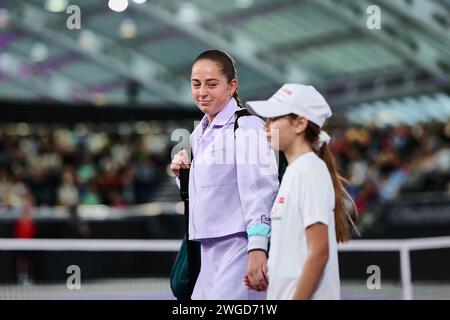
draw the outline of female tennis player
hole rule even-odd
[[[263,130],[264,122],[256,116],[239,117],[239,131],[235,135],[234,126],[237,115],[234,113],[242,107],[237,91],[238,85],[234,59],[228,54],[217,50],[209,50],[200,54],[193,63],[191,74],[191,89],[194,102],[205,115],[190,136],[190,142],[193,158],[190,163],[188,151],[183,150],[175,155],[170,168],[178,177],[180,168],[190,168],[189,185],[189,238],[201,242],[201,269],[191,299],[265,299],[267,286],[267,259],[268,239],[270,232],[270,210],[279,187],[276,159],[267,142]],[[253,161],[256,151],[269,156],[269,161]],[[252,290],[245,285],[244,279],[251,283]]]

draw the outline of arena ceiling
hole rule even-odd
[[[416,94],[433,94],[448,86],[450,75],[450,0],[409,1],[403,0],[303,0],[190,0],[148,0],[141,5],[130,0],[127,9],[121,12],[114,12],[108,6],[108,0],[72,0],[69,5],[78,5],[81,14],[80,29],[68,30],[66,23],[70,15],[65,11],[70,2],[64,0],[0,0],[0,99],[29,99],[67,103],[118,104],[124,105],[134,103],[144,106],[170,104],[186,108],[193,108],[190,93],[189,77],[191,64],[196,55],[206,49],[215,48],[229,51],[237,60],[241,96],[246,100],[266,98],[284,82],[310,83],[318,87],[334,105],[343,107],[387,99],[395,99]],[[380,29],[368,28],[368,19],[373,17],[370,7],[373,3],[380,8]]]

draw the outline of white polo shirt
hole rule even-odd
[[[340,285],[334,213],[335,196],[331,177],[324,161],[319,158],[314,152],[309,152],[302,155],[287,167],[271,213],[272,225],[268,264],[269,272],[269,283],[267,300],[284,300],[291,299],[296,289],[298,280],[301,274],[308,252],[306,233],[307,227],[318,222],[328,225],[329,253],[329,258],[318,286],[312,297],[314,299],[340,299]]]

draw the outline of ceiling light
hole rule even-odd
[[[46,0],[45,5],[45,9],[48,11],[56,13],[63,12],[67,9],[68,5],[68,0]]]
[[[117,12],[121,12],[125,10],[128,6],[128,0],[109,0],[108,5],[110,9]]]
[[[133,20],[129,18],[127,18],[122,21],[120,25],[119,32],[120,36],[124,38],[133,38],[136,36],[137,32],[137,27]]]
[[[47,46],[41,43],[37,43],[33,45],[30,52],[31,60],[38,63],[43,61],[47,59],[48,55],[48,50]]]
[[[235,0],[235,3],[236,7],[241,8],[243,9],[248,8],[252,6],[254,2],[254,0]]]
[[[191,3],[182,3],[179,8],[177,15],[178,20],[184,23],[197,23],[200,19],[200,14],[198,8],[195,4]]]
[[[82,30],[79,36],[78,41],[78,46],[83,49],[86,50],[94,52],[99,50],[100,49],[100,45],[95,34],[92,32],[88,30]]]

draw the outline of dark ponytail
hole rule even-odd
[[[359,236],[360,234],[354,222],[357,216],[357,211],[355,203],[345,188],[347,183],[346,179],[341,176],[338,171],[335,159],[328,145],[324,143],[321,147],[317,147],[321,130],[319,126],[309,120],[305,133],[305,140],[309,142],[313,148],[314,152],[325,162],[330,173],[335,193],[335,210],[334,208],[335,221],[336,237],[338,242],[347,242],[350,238],[349,224],[350,225]],[[296,118],[298,115],[292,115],[292,118]]]
[[[221,72],[226,78],[229,84],[233,79],[237,80],[237,76],[236,63],[233,57],[229,54],[223,51],[217,50],[206,50],[197,56],[193,63],[194,64],[200,60],[210,60],[217,63],[220,67]],[[233,95],[233,97],[236,101],[239,107],[243,108],[243,104],[240,99],[237,88]]]
[[[238,106],[241,108],[243,108],[243,104],[240,99],[238,92],[238,90],[236,90],[233,95],[233,97],[236,101]]]
[[[355,203],[345,188],[345,184],[347,184],[347,180],[340,175],[337,168],[335,159],[328,145],[323,144],[319,150],[315,150],[318,155],[326,164],[331,176],[335,192],[335,211],[336,236],[338,242],[345,242],[350,239],[349,224],[351,224],[356,233],[360,235],[353,218],[357,216],[357,211]]]

